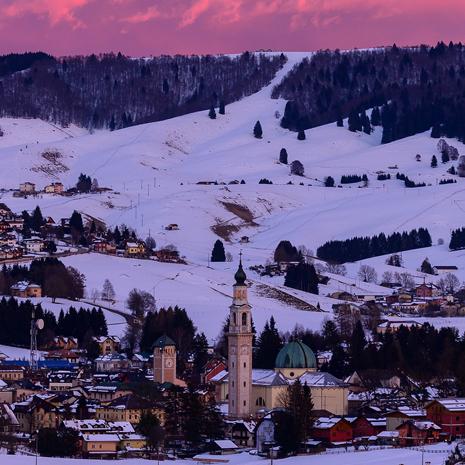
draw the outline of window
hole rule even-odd
[[[247,313],[243,312],[245,313],[242,313],[242,326],[246,326],[247,324]]]
[[[244,368],[246,368],[246,362],[244,362],[243,365]]]
[[[265,401],[262,397],[258,397],[256,401],[256,406],[266,406]]]
[[[246,381],[244,381],[243,384],[244,387],[246,387]]]
[[[234,389],[234,381],[232,381],[232,386]]]
[[[236,315],[237,314],[233,313],[233,324],[236,325],[237,324]]]
[[[244,400],[243,402],[244,408],[246,405],[246,400]]]

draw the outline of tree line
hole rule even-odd
[[[76,337],[81,345],[89,342],[92,336],[99,336],[108,335],[107,326],[105,317],[101,309],[90,309],[70,307],[67,312],[61,311],[58,320],[52,312],[42,309],[40,304],[35,307],[35,316],[44,320],[44,329],[39,332],[39,344],[44,345],[52,341],[54,337],[58,335]],[[28,347],[30,343],[30,332],[31,318],[34,306],[29,300],[20,302],[16,299],[3,297],[0,301],[0,344]]]
[[[349,116],[349,130],[371,133],[371,126],[382,126],[384,143],[425,131],[433,127],[433,137],[465,137],[464,127],[461,123],[465,108],[465,102],[462,89],[465,76],[465,47],[460,43],[447,45],[440,41],[435,47],[424,46],[400,48],[395,45],[380,49],[344,52],[337,51],[320,51],[310,59],[305,59],[288,74],[273,90],[273,97],[288,100],[281,123],[283,127],[296,131],[336,121],[342,127],[344,118]],[[370,119],[364,117],[366,109],[376,108]]]
[[[271,56],[246,52],[236,57],[222,56],[163,56],[147,59],[135,59],[118,54],[110,54],[68,57],[61,59],[42,59],[30,57],[24,65],[18,64],[10,70],[23,68],[23,73],[10,73],[4,77],[0,86],[1,116],[39,118],[66,126],[72,123],[89,129],[106,128],[113,130],[138,124],[165,119],[196,111],[209,109],[213,105],[229,103],[256,92],[269,82],[287,59],[283,54]],[[0,56],[0,73],[5,59]]]
[[[396,232],[387,236],[383,233],[370,237],[356,237],[344,240],[336,240],[328,241],[317,249],[317,256],[321,259],[337,263],[352,262],[381,255],[432,246],[432,241],[429,232],[426,228],[421,228],[401,233]]]
[[[79,271],[72,267],[66,267],[59,259],[52,257],[48,257],[43,259],[33,260],[29,266],[16,264],[10,267],[3,265],[0,275],[0,293],[6,295],[10,294],[10,289],[13,284],[19,281],[27,281],[32,282],[41,286],[43,295],[49,296],[54,300],[57,298],[78,299],[84,297],[85,277]]]

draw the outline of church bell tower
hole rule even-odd
[[[249,417],[252,411],[251,407],[252,387],[252,341],[253,337],[251,315],[251,308],[248,302],[246,280],[246,275],[243,269],[241,258],[235,277],[235,283],[233,287],[233,301],[230,307],[228,341],[228,390],[229,416],[233,418],[244,418]]]

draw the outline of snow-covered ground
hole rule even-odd
[[[333,450],[329,453],[310,456],[294,457],[273,461],[277,464],[286,465],[337,465],[341,463],[348,465],[357,465],[361,463],[369,465],[395,465],[404,464],[409,465],[427,463],[431,465],[442,465],[452,447],[444,443],[424,447],[424,454],[419,448],[409,449],[389,449],[353,452],[345,452],[341,450]],[[233,455],[219,456],[206,455],[206,459],[217,459],[224,463],[232,465],[256,465],[269,463],[269,459],[253,456],[246,453]],[[91,465],[101,465],[112,464],[115,460],[69,459],[64,459],[40,457],[38,463],[42,465],[78,465],[82,464]],[[0,458],[2,465],[33,465],[36,457],[24,456],[12,456],[2,455]],[[153,460],[137,459],[122,459],[117,462],[122,465],[143,465],[154,464]],[[170,465],[191,465],[198,464],[199,460],[178,460],[170,461]]]
[[[39,203],[43,212],[58,221],[76,209],[102,219],[110,226],[124,223],[136,229],[142,238],[152,234],[159,247],[175,243],[189,265],[172,265],[91,255],[69,257],[64,261],[87,274],[87,293],[100,288],[108,276],[117,291],[117,307],[124,310],[124,301],[130,288],[137,287],[154,293],[159,306],[178,305],[185,307],[198,327],[212,339],[217,335],[228,310],[231,286],[241,248],[246,266],[266,263],[280,240],[286,239],[314,250],[327,240],[407,230],[422,226],[428,227],[435,245],[441,237],[446,245],[404,253],[405,266],[412,272],[418,268],[423,258],[428,255],[433,264],[456,264],[459,268],[458,276],[464,280],[463,252],[450,253],[447,249],[451,230],[465,225],[465,180],[458,178],[456,184],[438,185],[439,179],[452,177],[445,173],[456,161],[430,168],[432,154],[440,157],[436,148],[437,141],[425,133],[382,146],[380,128],[370,135],[352,133],[333,124],[306,130],[306,141],[298,141],[295,134],[281,128],[276,113],[283,114],[286,101],[270,99],[271,88],[307,54],[290,54],[288,62],[269,86],[257,93],[227,106],[226,113],[211,121],[203,111],[160,122],[137,126],[114,132],[102,131],[90,134],[76,128],[59,129],[47,123],[33,120],[0,120],[6,134],[0,141],[0,170],[5,173],[0,187],[16,188],[21,181],[35,181],[39,188],[58,178],[68,187],[73,186],[81,172],[97,178],[100,185],[112,188],[112,193],[67,197],[46,195],[24,199],[12,197],[11,192],[0,193],[0,200],[16,211],[33,208]],[[253,283],[250,297],[257,329],[273,314],[280,328],[284,332],[299,324],[318,329],[335,301],[322,296],[295,294],[312,305],[319,303],[324,312],[308,312],[260,295],[258,282],[282,287],[283,277],[265,280],[248,271]],[[219,224],[231,224],[241,227],[225,243],[226,251],[233,255],[233,263],[209,265],[209,258],[216,235],[210,227]],[[322,180],[330,175],[338,182],[344,174],[368,174],[370,186],[362,188],[355,184],[337,188],[324,188]],[[321,291],[344,290],[348,286],[367,287],[356,279],[359,264],[349,265],[347,278],[334,277]],[[299,159],[305,166],[305,178],[290,176],[288,167],[277,162],[282,147],[287,149],[290,162]],[[253,215],[253,223],[237,216],[225,207],[224,203],[246,206]],[[405,173],[410,179],[428,184],[425,188],[407,189],[394,177],[397,172]],[[41,157],[43,150],[58,149],[63,155],[58,167]],[[258,119],[263,127],[263,140],[254,139],[251,130]],[[244,179],[245,184],[225,185],[198,185],[203,181],[227,182]],[[394,180],[376,181],[378,171],[389,172]],[[367,260],[379,266],[381,275],[385,257]],[[179,223],[180,231],[165,231],[165,225]],[[447,140],[463,154],[463,145],[457,141]],[[257,184],[260,178],[272,179],[273,185]],[[242,235],[250,236],[249,244],[238,243]],[[460,319],[453,319],[459,328],[465,328]],[[416,161],[415,154],[422,154],[421,162]]]

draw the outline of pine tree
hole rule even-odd
[[[253,129],[254,137],[258,139],[261,139],[263,135],[263,132],[260,121],[257,121]]]
[[[349,114],[348,123],[348,127],[349,131],[354,132],[361,131],[362,129],[362,125],[359,114],[356,110],[352,110]]]
[[[225,262],[226,260],[224,246],[221,240],[218,239],[215,243],[212,252],[211,257],[211,261],[214,262]]]
[[[306,135],[304,130],[302,129],[298,131],[297,139],[300,141],[306,140]]]
[[[300,263],[297,265],[288,267],[285,277],[284,285],[292,288],[315,294],[319,293],[318,287],[319,281],[318,276],[313,265],[306,263]]]
[[[208,115],[210,119],[216,119],[216,114],[215,110],[213,106],[212,105],[209,111],[209,114]]]
[[[421,265],[421,272],[428,274],[434,275],[435,274],[432,266],[428,259],[429,258],[425,258]]]
[[[334,187],[335,183],[335,181],[333,177],[329,176],[325,178],[325,183],[324,181],[325,187]]]
[[[377,106],[373,108],[371,115],[371,125],[375,127],[378,126],[380,126],[381,122],[381,117],[379,107],[377,107]]]
[[[433,155],[431,161],[431,166],[432,168],[436,168],[438,164],[437,159],[435,155]]]
[[[219,104],[219,114],[224,115],[225,113],[225,104],[224,100],[221,100]]]
[[[364,330],[362,325],[360,321],[356,322],[349,344],[350,361],[352,369],[356,370],[359,369],[364,368],[363,363],[363,356],[365,347],[367,343]]]
[[[36,206],[36,207],[33,212],[31,219],[31,226],[33,230],[38,232],[41,228],[43,225],[45,221],[44,220],[39,206]]]
[[[257,348],[255,354],[254,365],[256,368],[269,369],[273,369],[275,363],[276,357],[283,345],[282,339],[279,334],[273,316],[271,316],[270,321],[265,323],[264,328],[257,341]]]
[[[287,150],[284,148],[282,148],[280,152],[279,159],[280,163],[287,164],[288,162],[288,157]]]

